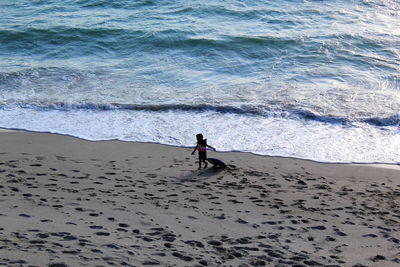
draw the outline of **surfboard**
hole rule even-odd
[[[218,159],[214,158],[207,158],[207,161],[211,163],[213,166],[221,168],[226,168],[227,166],[224,162]]]

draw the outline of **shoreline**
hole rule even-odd
[[[400,225],[399,218],[400,173],[397,169],[379,168],[371,165],[322,163],[299,159],[262,156],[244,152],[210,152],[208,156],[223,159],[230,168],[223,170],[211,167],[197,170],[196,156],[191,156],[192,148],[176,147],[161,144],[118,141],[88,141],[74,137],[56,134],[6,130],[0,132],[1,149],[0,154],[0,221],[0,263],[9,266],[51,266],[116,265],[139,266],[145,265],[166,266],[237,266],[244,264],[255,266],[273,266],[278,264],[290,266],[330,265],[335,266],[397,266],[400,262]]]
[[[400,170],[400,163],[391,163],[363,162],[327,162],[309,159],[303,158],[294,157],[286,156],[278,156],[258,154],[253,152],[243,151],[215,151],[218,153],[242,153],[261,157],[274,158],[290,159],[297,160],[301,160],[308,161],[316,163],[325,164],[353,165],[366,166],[389,169]],[[162,146],[166,146],[179,149],[179,148],[186,149],[191,147],[166,144],[156,142],[134,141],[129,141],[116,139],[106,140],[90,140],[78,137],[72,135],[56,133],[35,131],[21,129],[17,129],[1,128],[0,126],[0,134],[3,132],[17,132],[36,133],[49,134],[75,138],[88,142],[111,142],[113,141],[130,143],[151,144],[161,145]]]

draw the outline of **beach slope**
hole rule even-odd
[[[6,131],[0,134],[0,265],[13,266],[140,266],[148,265],[177,266],[399,266],[400,259],[400,173],[398,169],[380,168],[363,165],[325,164],[296,159],[258,156],[246,153],[220,153],[210,152],[210,156],[224,160],[230,167],[223,170],[211,167],[197,171],[196,157],[191,155],[192,148],[181,148],[155,144],[114,141],[91,142],[67,136],[43,133]]]

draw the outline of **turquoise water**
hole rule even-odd
[[[196,133],[202,132],[219,151],[246,151],[266,155],[290,156],[330,162],[379,162],[392,163],[400,161],[400,18],[400,1],[212,1],[92,1],[33,1],[0,1],[0,127],[62,133],[92,140],[105,140],[114,139],[163,143],[182,146],[194,145]]]

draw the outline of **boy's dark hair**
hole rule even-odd
[[[203,135],[200,133],[196,135],[197,140],[203,140]]]

